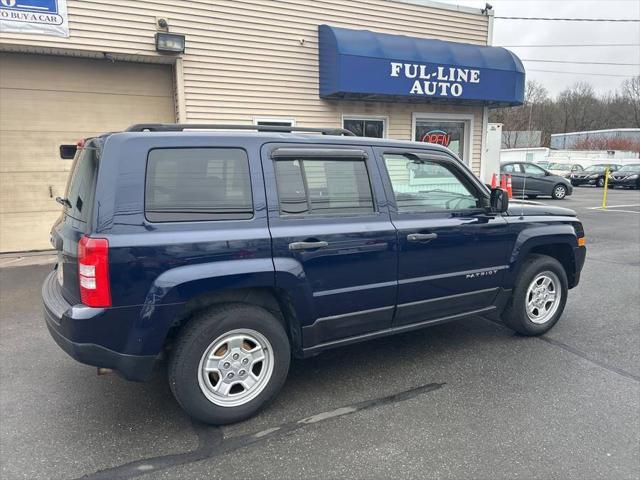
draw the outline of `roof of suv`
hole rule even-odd
[[[262,142],[292,142],[321,144],[326,143],[349,145],[376,146],[434,150],[449,154],[459,160],[455,154],[445,147],[435,144],[403,140],[355,136],[347,130],[336,128],[317,128],[243,125],[205,125],[173,124],[151,124],[147,125],[135,125],[124,131],[106,133],[100,136],[104,140],[113,136],[120,138],[143,137],[167,138],[186,137],[217,137],[234,138],[239,141]]]

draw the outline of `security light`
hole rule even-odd
[[[176,34],[158,32],[155,36],[156,42],[156,51],[163,53],[183,53],[185,49],[185,36]]]

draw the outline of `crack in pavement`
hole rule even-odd
[[[446,383],[431,383],[403,391],[399,393],[360,402],[317,414],[254,433],[230,438],[225,440],[221,427],[214,427],[197,422],[192,422],[194,430],[198,438],[198,447],[192,451],[176,454],[171,454],[144,459],[109,468],[79,477],[83,480],[124,480],[134,478],[151,472],[155,472],[177,466],[193,463],[223,455],[234,451],[275,437],[284,436],[308,426],[376,407],[407,400],[442,388]]]
[[[588,354],[578,349],[546,335],[532,337],[562,349],[579,357],[599,367],[627,378],[640,383],[640,376],[634,374],[620,368],[608,364],[592,357]],[[479,317],[484,320],[511,332],[516,336],[520,334],[515,332],[505,325],[497,321],[483,317]]]
[[[565,350],[590,362],[600,367],[609,371],[633,380],[640,383],[640,376],[634,374],[591,357],[586,353],[576,348],[545,335],[538,337],[538,339]]]

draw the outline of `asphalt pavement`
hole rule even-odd
[[[97,377],[95,369],[75,362],[56,346],[42,322],[39,285],[51,267],[48,257],[0,258],[0,471],[3,479],[127,479],[331,478],[570,479],[639,479],[640,475],[640,191],[610,191],[607,210],[600,209],[602,190],[581,186],[565,201],[540,201],[576,209],[586,228],[588,255],[580,286],[571,291],[564,315],[554,329],[541,338],[522,338],[496,323],[476,318],[330,351],[312,359],[294,361],[285,387],[273,404],[249,421],[219,429],[192,423],[177,406],[161,373],[148,384],[129,383],[114,375]]]

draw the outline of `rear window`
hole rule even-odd
[[[78,149],[76,154],[67,186],[65,196],[69,203],[65,210],[67,215],[75,219],[84,223],[89,222],[94,199],[97,172],[98,170],[99,148],[96,142],[88,142],[84,148]]]
[[[281,215],[320,215],[369,214],[374,212],[373,198],[366,165],[364,160],[324,160],[306,159],[304,160],[275,160],[276,179],[279,198],[280,209]]]
[[[224,148],[178,148],[174,149],[152,149],[148,156],[145,192],[145,214],[148,220],[156,222],[175,221],[195,221],[248,219],[253,216],[253,211],[248,159],[246,152],[242,149]]]

